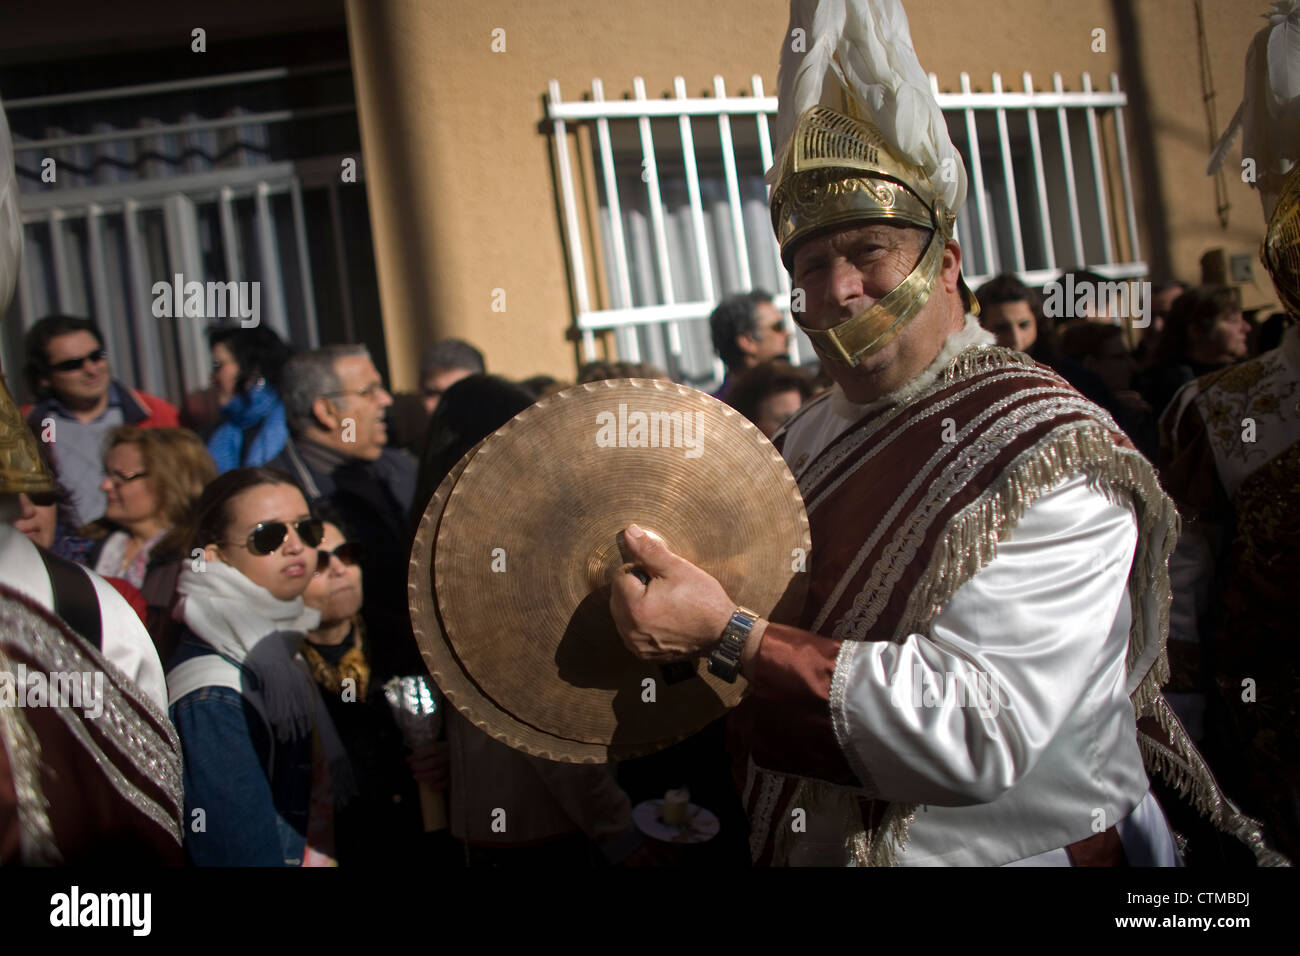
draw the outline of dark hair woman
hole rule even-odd
[[[1188,382],[1247,357],[1249,325],[1244,318],[1235,291],[1222,285],[1191,288],[1176,299],[1170,309],[1150,366],[1136,378],[1135,384],[1158,417],[1166,408],[1176,392]]]
[[[323,525],[310,512],[301,491],[288,476],[266,468],[227,471],[208,486],[197,506],[190,542],[191,563],[181,572],[175,616],[183,626],[168,677],[170,714],[183,744],[186,821],[202,810],[205,828],[185,827],[188,859],[199,865],[333,865],[333,811],[352,794],[352,773],[340,741],[305,663],[297,654],[307,632],[319,624],[320,612],[305,607],[302,596],[317,567]]]
[[[284,409],[279,393],[281,371],[290,354],[288,349],[273,331],[261,325],[250,328],[237,326],[210,330],[209,338],[213,362],[213,384],[217,394],[223,421],[208,439],[208,448],[221,473],[237,467],[261,466],[276,457],[284,447],[289,435]]]

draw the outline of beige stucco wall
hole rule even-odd
[[[664,95],[679,74],[696,95],[720,72],[735,93],[757,72],[774,91],[778,51],[789,8],[780,0],[619,0],[543,0],[528,4],[489,0],[466,5],[424,0],[348,0],[347,11],[390,365],[396,387],[412,386],[419,347],[441,336],[463,336],[484,348],[492,369],[513,377],[543,372],[571,377],[578,352],[568,335],[572,307],[543,97],[552,78],[571,99],[600,76],[609,99],[630,92],[632,76],[644,76],[650,97]],[[1072,90],[1085,70],[1103,87],[1114,70],[1135,100],[1128,123],[1143,255],[1153,268],[1196,279],[1200,253],[1215,245],[1253,253],[1263,232],[1258,200],[1239,180],[1239,149],[1231,157],[1229,229],[1219,227],[1212,182],[1203,176],[1208,133],[1202,100],[1194,6],[1191,0],[1144,0],[1130,19],[1108,0],[1017,0],[994,5],[974,0],[906,3],[921,64],[938,75],[942,89],[956,89],[963,69],[985,90],[992,70],[1001,71],[1008,87],[1019,87],[1021,72],[1030,71],[1041,89],[1058,70]],[[1244,53],[1266,4],[1206,0],[1206,25],[1220,128],[1239,102]],[[1094,28],[1106,30],[1106,52],[1092,52]],[[505,30],[506,52],[492,52],[493,29]],[[492,311],[495,289],[506,290],[506,312]]]
[[[1220,225],[1213,180],[1205,175],[1211,140],[1203,93],[1196,11],[1193,0],[1020,0],[993,5],[965,0],[906,4],[919,58],[927,70],[937,73],[942,89],[958,89],[960,71],[970,72],[974,87],[988,89],[991,72],[1000,71],[1006,88],[1021,89],[1021,73],[1030,71],[1037,89],[1049,88],[1053,71],[1061,73],[1067,89],[1079,90],[1081,73],[1090,72],[1095,88],[1108,88],[1110,73],[1117,73],[1131,103],[1126,119],[1139,230],[1139,251],[1157,278],[1170,274],[1191,282],[1200,281],[1200,255],[1214,247],[1255,257],[1263,234],[1263,218],[1256,191],[1241,181],[1240,139],[1230,154],[1225,173],[1228,227]],[[1223,130],[1241,99],[1246,51],[1252,37],[1265,23],[1266,0],[1203,0],[1204,27],[1217,123],[1213,139]],[[1271,288],[1256,259],[1254,271],[1259,300],[1272,298]],[[1093,52],[1093,30],[1105,30],[1105,52]]]

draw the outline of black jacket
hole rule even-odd
[[[408,454],[387,448],[376,461],[348,459],[327,474],[310,467],[292,438],[283,451],[266,466],[284,471],[296,480],[310,504],[327,503],[349,528],[350,535],[362,544],[364,553],[361,563],[365,599],[361,612],[370,642],[373,678],[379,685],[392,676],[426,673],[412,634],[407,601],[407,574],[412,538],[407,521],[415,489],[416,465]]]

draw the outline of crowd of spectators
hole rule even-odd
[[[425,673],[406,609],[410,540],[429,497],[464,454],[521,410],[568,385],[546,375],[515,383],[487,373],[482,354],[466,342],[445,340],[423,353],[417,393],[391,395],[365,347],[339,344],[296,354],[266,327],[211,329],[212,385],[175,406],[113,378],[100,329],[90,320],[53,314],[27,331],[26,381],[35,401],[22,411],[59,486],[54,495],[21,495],[10,524],[38,549],[56,581],[61,561],[82,566],[113,586],[140,619],[166,672],[168,711],[183,744],[186,811],[206,810],[206,827],[186,834],[186,854],[192,864],[381,864],[418,851],[455,865],[664,863],[672,858],[647,845],[630,821],[632,803],[688,781],[726,819],[712,862],[745,862],[744,824],[722,722],[660,754],[614,768],[551,764],[508,749],[448,710],[440,739],[416,748],[405,743],[383,692],[387,682]],[[1004,274],[979,288],[980,320],[1000,345],[1047,365],[1111,414],[1141,452],[1160,460],[1159,418],[1185,384],[1245,359],[1258,339],[1230,289],[1161,283],[1152,291],[1152,323],[1140,340],[1102,309],[1060,321],[1045,314],[1043,294]],[[709,319],[724,378],[717,394],[772,440],[796,411],[823,390],[825,381],[790,361],[793,330],[767,293],[760,290],[724,299]],[[602,361],[580,367],[577,384],[626,377],[672,380],[667,371],[646,364]],[[449,790],[450,830],[430,834],[421,811],[420,786]],[[505,841],[485,825],[504,792],[512,793],[518,825]],[[1074,283],[1102,280],[1080,270]]]

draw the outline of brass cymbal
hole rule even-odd
[[[623,379],[580,385],[543,399],[515,417],[462,459],[429,502],[416,539],[410,576],[412,618],[423,654],[448,699],[477,726],[518,749],[546,758],[582,762],[619,759],[660,749],[702,728],[740,700],[744,683],[728,684],[709,675],[702,663],[663,666],[639,660],[625,649],[610,616],[608,579],[623,566],[616,537],[632,521],[662,537],[669,548],[713,574],[736,602],[778,619],[799,610],[807,585],[803,559],[810,546],[809,526],[796,483],[776,449],[740,414],[702,392],[667,382]]]

